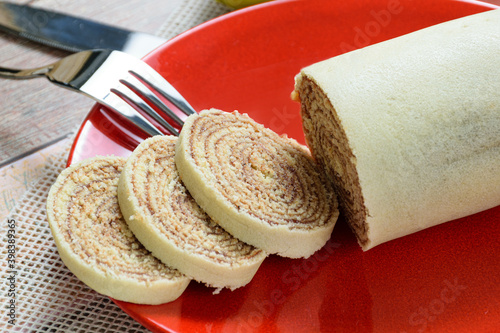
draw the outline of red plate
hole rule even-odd
[[[158,332],[351,332],[492,332],[500,329],[500,245],[500,206],[481,213],[439,226],[381,245],[363,254],[343,220],[339,221],[328,244],[308,260],[291,260],[272,256],[266,260],[250,284],[233,292],[226,290],[217,295],[212,294],[213,290],[193,282],[179,299],[171,303],[157,306],[137,305],[116,301],[121,308],[149,329]],[[147,61],[171,82],[197,110],[214,107],[229,111],[237,109],[278,132],[284,132],[304,143],[298,104],[290,100],[295,75],[302,67],[349,50],[385,40],[437,23],[490,9],[495,6],[471,1],[429,0],[361,0],[351,1],[329,0],[305,0],[301,1],[275,1],[234,12],[197,27],[170,41],[147,57]],[[128,155],[142,138],[118,118],[103,108],[95,106],[82,126],[71,153],[69,163],[99,154]]]

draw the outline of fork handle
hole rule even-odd
[[[50,69],[50,67],[42,67],[34,69],[18,69],[3,67],[0,66],[0,77],[10,79],[27,79],[39,77],[45,75]]]

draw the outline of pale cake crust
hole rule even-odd
[[[277,134],[257,123],[245,115],[235,112],[229,113],[214,109],[202,111],[199,115],[190,116],[185,123],[176,146],[175,161],[183,182],[198,203],[217,223],[234,236],[267,252],[293,258],[308,257],[323,246],[329,238],[338,216],[337,202],[331,184],[311,157],[309,151],[294,140]]]
[[[127,226],[119,209],[117,194],[118,179],[125,160],[119,157],[96,157],[75,164],[64,170],[51,188],[47,200],[47,216],[58,251],[64,263],[80,280],[98,292],[121,301],[144,304],[159,304],[172,301],[179,297],[191,281],[179,272],[166,266],[148,252],[137,240]]]
[[[127,161],[121,176],[119,186],[119,198],[120,206],[130,228],[147,249],[164,262],[196,280],[216,288],[227,288],[234,289],[248,284],[267,255],[264,251],[244,243],[230,235],[214,222],[210,218],[196,203],[187,191],[179,178],[174,160],[175,146],[177,138],[172,136],[156,136],[146,140],[137,147]]]
[[[326,60],[303,69],[296,78],[296,92],[301,100],[304,129],[307,141],[315,158],[322,164],[336,185],[341,208],[364,250],[385,242],[435,225],[497,206],[500,200],[500,9],[448,22]]]

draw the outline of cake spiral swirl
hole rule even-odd
[[[124,220],[118,203],[117,188],[120,174],[125,163],[125,159],[118,157],[95,157],[70,166],[61,173],[50,190],[47,201],[47,216],[54,239],[63,262],[79,279],[98,292],[116,299],[129,302],[147,304],[157,304],[169,302],[179,297],[191,280],[178,271],[167,266],[150,254],[134,236]]]
[[[180,181],[174,160],[176,137],[170,136],[157,136],[146,140],[137,147],[129,158],[121,176],[119,186],[119,199],[121,208],[130,227],[139,240],[161,260],[196,280],[217,288],[227,287],[233,289],[247,284],[255,274],[267,254],[263,251],[234,238],[213,221],[197,204]]]
[[[213,109],[204,111],[188,118],[181,132],[176,149],[176,163],[183,182],[200,206],[227,231],[243,241],[269,252],[292,258],[307,257],[323,246],[329,238],[338,216],[337,200],[331,184],[312,158],[308,150],[289,137],[279,135],[259,124],[246,115],[237,112],[229,113]]]

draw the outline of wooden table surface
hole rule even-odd
[[[16,159],[67,135],[79,126],[94,103],[90,98],[56,87],[43,78],[29,80],[0,80],[0,166],[6,165]],[[28,3],[32,6],[37,6],[84,17],[133,30],[155,34],[169,15],[182,0],[108,0],[104,1],[92,0],[81,1],[67,0],[47,0],[9,1],[21,4]],[[21,40],[0,32],[0,66],[26,68],[48,64],[69,53]]]

